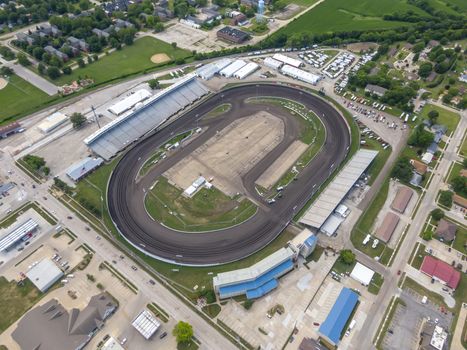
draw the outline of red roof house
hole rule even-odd
[[[421,266],[420,271],[424,273],[433,278],[437,279],[452,289],[456,289],[460,281],[461,276],[459,271],[458,271],[453,267],[445,262],[437,259],[431,256],[425,256]]]

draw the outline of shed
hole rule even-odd
[[[454,240],[456,235],[457,227],[454,223],[451,222],[444,219],[441,219],[438,224],[436,231],[436,235],[446,241],[450,242]]]
[[[357,262],[355,266],[350,275],[350,277],[354,279],[360,283],[366,286],[370,285],[371,279],[372,279],[375,272],[369,268],[358,262]]]
[[[389,241],[400,220],[399,216],[391,212],[388,212],[383,220],[383,221],[377,230],[375,234],[378,239],[386,243]]]
[[[404,213],[413,195],[413,191],[407,187],[403,186],[398,188],[398,190],[396,195],[391,204],[391,208],[396,211],[402,214]]]
[[[423,156],[422,157],[422,162],[426,164],[432,163],[431,162],[433,159],[433,154],[428,152],[425,152]]]

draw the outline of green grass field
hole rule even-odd
[[[239,201],[232,199],[214,187],[210,189],[203,188],[190,198],[183,196],[183,190],[171,185],[166,178],[160,177],[154,188],[146,197],[145,203],[147,211],[156,220],[161,222],[165,225],[174,229],[192,232],[196,232],[214,230],[229,227],[240,223],[246,220],[255,214],[257,208],[252,202],[247,199],[243,199]]]
[[[166,65],[169,63],[155,64],[150,60],[153,54],[165,53],[173,60],[190,57],[191,53],[185,50],[173,47],[169,44],[151,37],[144,37],[133,42],[133,45],[125,47],[121,50],[113,52],[107,56],[100,58],[98,61],[84,67],[73,70],[72,75],[63,75],[54,82],[58,85],[62,85],[68,83],[81,77],[89,77],[94,79],[95,84],[98,84],[134,74]]]
[[[381,17],[385,14],[390,14],[397,11],[402,12],[410,10],[416,13],[423,12],[415,7],[407,4],[405,0],[380,0],[376,1],[370,0],[327,0],[322,3],[289,24],[283,29],[278,32],[283,33],[290,34],[302,32],[308,32],[311,34],[316,34],[345,31],[383,29],[395,28],[408,24],[406,23],[391,21],[384,21]]]
[[[428,113],[432,110],[438,110],[439,116],[436,123],[444,125],[448,128],[448,135],[453,132],[454,132],[458,124],[461,116],[457,113],[453,112],[441,107],[429,104],[426,104],[421,111],[421,115],[424,119],[428,119]]]
[[[7,86],[4,89],[0,90],[0,126],[10,123],[22,116],[45,104],[51,100],[52,98],[41,90],[32,85],[16,75],[12,75]]]

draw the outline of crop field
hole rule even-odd
[[[416,13],[424,13],[423,11],[409,4],[404,0],[380,0],[376,1],[368,0],[327,0],[322,3],[289,24],[278,33],[290,34],[300,32],[308,32],[311,34],[318,34],[332,32],[359,30],[386,29],[395,28],[408,23],[392,21],[386,21],[382,18],[384,14],[390,14],[397,11],[400,12],[411,10]]]
[[[0,90],[0,126],[11,122],[28,112],[48,102],[51,98],[45,93],[21,78],[13,74],[9,79],[9,83],[4,89]]]
[[[120,50],[112,52],[107,56],[101,58],[97,61],[83,67],[73,70],[72,75],[63,75],[55,81],[56,84],[61,85],[68,83],[81,77],[89,77],[93,79],[96,84],[105,82],[122,77],[141,72],[147,69],[152,69],[166,64],[156,64],[151,61],[152,55],[164,53],[169,56],[171,60],[175,60],[188,57],[192,54],[185,50],[177,48],[173,48],[172,45],[151,37],[144,37],[134,42],[132,46],[127,46]]]

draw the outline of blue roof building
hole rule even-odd
[[[337,346],[343,333],[344,328],[348,321],[350,316],[358,303],[358,294],[348,288],[344,287],[338,297],[327,317],[320,327],[319,331],[321,338],[332,345]]]

